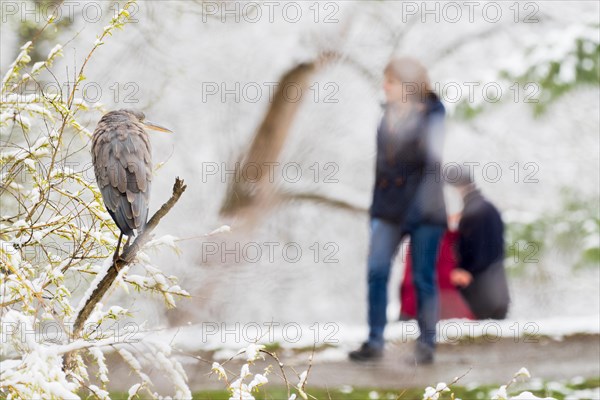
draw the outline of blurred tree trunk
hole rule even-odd
[[[228,183],[227,193],[220,211],[222,215],[228,216],[241,215],[247,217],[254,215],[259,206],[261,209],[273,201],[273,187],[275,182],[269,182],[270,173],[276,164],[291,127],[305,97],[310,85],[310,79],[331,57],[325,55],[312,62],[297,65],[284,74],[280,80],[272,99],[268,110],[261,124],[257,130],[247,152],[240,157],[240,161],[236,165],[236,170],[234,179]]]

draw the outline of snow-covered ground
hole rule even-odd
[[[330,323],[307,325],[292,323],[282,324],[269,321],[262,323],[257,322],[242,324],[210,323],[192,324],[171,329],[165,328],[140,336],[152,341],[156,340],[171,343],[177,348],[191,353],[200,351],[207,352],[215,351],[214,359],[228,359],[250,344],[255,343],[271,344],[276,343],[280,348],[287,349],[306,350],[316,346],[319,350],[318,361],[338,361],[347,359],[347,350],[361,344],[367,333],[365,326]],[[514,341],[535,342],[541,337],[548,337],[557,340],[576,334],[600,335],[600,322],[597,315],[566,318],[562,317],[543,318],[534,321],[522,320],[484,320],[478,321],[459,319],[441,320],[438,325],[438,343],[463,343],[479,339],[493,343],[503,339],[514,339]],[[414,341],[418,335],[419,331],[415,321],[389,323],[386,332],[386,341],[394,343],[406,343]]]

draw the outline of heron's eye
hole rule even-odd
[[[145,114],[143,112],[136,110],[133,113],[137,119],[141,122],[143,122],[145,119]]]

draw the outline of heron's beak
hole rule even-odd
[[[148,121],[144,121],[143,123],[146,128],[162,132],[170,133],[174,133],[171,130],[158,124]]]

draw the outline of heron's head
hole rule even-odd
[[[138,110],[130,109],[123,109],[118,111],[128,116],[132,120],[141,124],[145,128],[162,132],[173,133],[170,129],[156,123],[146,120],[144,113]]]

